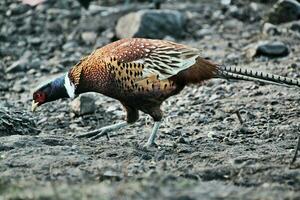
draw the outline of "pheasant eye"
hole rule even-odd
[[[44,102],[45,101],[45,97],[46,97],[45,93],[38,92],[37,94],[36,92],[35,99],[39,102]]]

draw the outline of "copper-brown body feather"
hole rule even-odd
[[[205,80],[212,78],[218,72],[218,65],[199,57],[199,50],[182,45],[166,41],[134,38],[136,39],[123,39],[105,46],[96,50],[91,54],[83,59],[69,71],[69,77],[76,87],[76,93],[81,93],[91,91],[98,92],[119,100],[123,104],[127,111],[127,120],[130,124],[138,119],[138,109],[152,116],[155,121],[160,121],[162,117],[162,113],[160,110],[161,103],[167,98],[180,92],[188,83],[200,83]]]

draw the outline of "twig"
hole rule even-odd
[[[244,123],[244,122],[240,114],[239,110],[236,110],[235,113],[236,114],[241,125]]]
[[[298,137],[298,141],[296,147],[295,146],[295,151],[292,161],[291,160],[290,165],[291,165],[296,161],[299,149],[300,149],[300,134]]]

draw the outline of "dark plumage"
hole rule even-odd
[[[89,55],[83,58],[80,62],[70,69],[66,76],[44,86],[33,94],[34,103],[33,110],[39,105],[60,98],[68,96],[73,97],[76,95],[87,92],[95,92],[100,93],[118,100],[122,103],[127,113],[126,123],[124,122],[87,133],[82,136],[89,137],[98,137],[107,131],[125,126],[128,123],[133,123],[139,118],[138,111],[142,111],[148,114],[154,119],[155,123],[152,133],[146,145],[152,145],[163,116],[160,107],[163,101],[169,97],[178,93],[187,85],[199,83],[212,78],[226,78],[268,82],[286,85],[294,85],[300,87],[300,82],[297,80],[269,74],[236,68],[222,66],[214,63],[201,57],[198,50],[187,46],[167,41],[135,38],[136,39],[123,39],[110,44],[96,50]],[[37,98],[37,94],[44,94],[45,98],[41,101]],[[55,82],[62,84],[58,87],[53,87]],[[54,95],[56,88],[57,95]],[[61,89],[64,86],[65,90]]]
[[[64,85],[64,81],[65,79],[64,77],[60,77],[46,84],[39,88],[40,89],[33,94],[33,99],[37,100],[36,101],[36,105],[38,106],[46,102],[50,102],[61,98],[65,98],[69,97],[67,93],[67,91]]]

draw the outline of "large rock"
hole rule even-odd
[[[274,6],[270,13],[268,14],[267,21],[271,23],[276,24],[284,23],[300,19],[300,3],[295,0],[279,0]]]
[[[184,34],[184,27],[186,20],[185,16],[178,11],[166,10],[141,10],[141,11],[130,13],[120,18],[117,23],[116,30],[116,34],[118,38],[144,37],[145,38],[156,38],[161,39],[168,35],[177,38],[181,38]]]
[[[92,94],[82,94],[71,102],[70,105],[72,110],[76,115],[81,116],[87,114],[94,113],[96,109],[96,107],[95,100]]]

